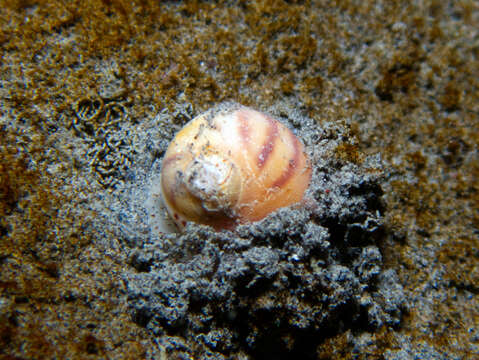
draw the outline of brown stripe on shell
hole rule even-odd
[[[266,115],[264,117],[268,123],[268,127],[265,141],[263,145],[260,153],[257,160],[257,165],[260,169],[264,167],[270,156],[273,151],[274,146],[279,134],[277,121]]]
[[[301,145],[299,141],[293,133],[288,129],[289,134],[294,148],[294,153],[292,157],[289,161],[288,167],[283,172],[280,176],[272,185],[274,187],[282,187],[293,177],[300,160],[301,152]]]
[[[179,159],[182,155],[178,153],[165,159],[163,159],[161,167],[162,167],[162,169],[168,166],[170,163],[175,161]]]
[[[249,147],[250,141],[250,136],[249,132],[250,132],[249,126],[248,115],[247,111],[243,110],[238,110],[237,114],[238,116],[239,121],[238,130],[241,140],[245,146]]]

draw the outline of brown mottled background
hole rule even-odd
[[[261,108],[284,101],[295,104],[320,125],[322,121],[345,122],[359,140],[359,146],[344,147],[342,155],[359,161],[361,154],[380,153],[388,167],[388,179],[384,185],[388,239],[381,249],[387,265],[397,271],[410,303],[409,312],[398,329],[384,328],[369,335],[359,358],[380,359],[389,351],[411,358],[423,348],[432,348],[446,358],[479,359],[479,63],[479,3],[475,1],[214,1],[92,0],[84,1],[0,0],[0,359],[98,359],[103,358],[138,359],[147,357],[157,345],[151,335],[132,321],[120,275],[126,260],[120,250],[106,247],[89,225],[96,215],[89,201],[115,189],[115,166],[126,168],[134,158],[120,155],[99,167],[91,163],[96,147],[80,136],[99,133],[103,122],[123,121],[125,113],[137,127],[163,109],[173,110],[176,104],[192,103],[196,114],[226,99]],[[353,357],[349,332],[330,339],[321,345],[317,359]],[[89,125],[77,130],[79,116],[92,120]]]

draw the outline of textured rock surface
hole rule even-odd
[[[132,269],[124,275],[129,300],[137,323],[150,329],[173,357],[226,358],[249,354],[256,358],[271,356],[278,358],[314,358],[321,339],[349,328],[368,330],[398,325],[407,303],[399,281],[393,269],[385,271],[378,246],[383,234],[380,177],[384,168],[378,156],[371,157],[358,164],[339,159],[337,149],[349,136],[343,127],[326,123],[320,127],[283,106],[272,111],[296,124],[296,133],[304,140],[312,161],[313,173],[312,183],[303,202],[291,208],[281,209],[259,222],[238,227],[237,231],[217,233],[206,227],[190,225],[183,234],[159,234],[154,231],[131,249],[130,262]],[[126,215],[124,206],[116,206],[124,219],[130,219],[145,206],[145,199],[139,195],[136,181],[130,185],[132,197],[118,200],[131,204],[131,213]],[[149,169],[138,168],[137,173],[144,173]],[[126,241],[134,244],[137,236]],[[153,164],[154,171],[158,171],[158,164]],[[149,194],[147,187],[142,194]]]
[[[321,359],[476,359],[479,355],[479,159],[478,6],[476,1],[279,1],[33,0],[16,1],[0,0],[0,305],[0,359],[166,359],[189,354],[267,359],[267,352]],[[283,211],[257,225],[240,229],[239,233],[212,234],[205,228],[191,227],[187,236],[158,235],[147,195],[168,143],[178,129],[193,116],[227,99],[274,114],[306,140],[317,168],[308,199],[299,207]],[[198,265],[210,263],[212,257],[220,260],[205,270]]]

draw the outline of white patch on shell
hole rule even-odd
[[[220,211],[231,205],[229,203],[228,194],[224,191],[227,186],[227,182],[232,175],[233,169],[233,165],[227,160],[217,155],[209,154],[207,156],[194,160],[185,172],[186,184],[187,188],[191,193],[202,201],[202,206],[208,211]]]

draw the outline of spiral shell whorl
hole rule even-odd
[[[161,184],[164,200],[168,211],[180,228],[190,221],[211,225],[216,229],[231,228],[238,223],[260,220],[274,210],[300,201],[310,181],[311,171],[308,160],[304,153],[302,144],[288,128],[267,115],[246,107],[229,105],[211,110],[190,121],[176,136],[166,152],[162,165]]]

